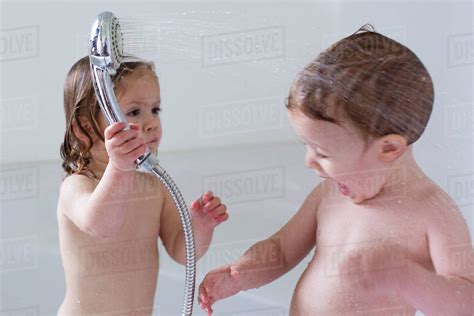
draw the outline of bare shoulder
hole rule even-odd
[[[468,225],[461,211],[455,201],[441,188],[433,183],[431,188],[427,192],[427,200],[431,202],[427,215],[427,230],[430,255],[437,273],[447,275],[456,275],[464,277],[474,281],[474,254]],[[459,264],[459,258],[462,258],[464,264]]]
[[[309,196],[317,202],[316,206],[317,205],[334,203],[338,201],[343,200],[343,196],[340,193],[335,182],[330,179],[325,179],[317,185],[310,194]]]
[[[61,184],[60,188],[59,197],[59,204],[66,203],[70,203],[77,198],[85,194],[91,194],[97,186],[98,181],[90,178],[84,175],[78,174],[74,174],[66,177]]]
[[[423,204],[426,208],[425,213],[427,221],[427,230],[429,239],[434,240],[441,239],[450,244],[465,243],[470,243],[470,233],[465,219],[460,209],[457,204],[451,196],[435,183],[431,182],[423,192]]]
[[[428,215],[435,221],[433,222],[449,220],[450,219],[455,220],[459,220],[464,218],[457,204],[453,198],[446,192],[440,187],[433,182],[430,182],[425,188],[421,189],[421,194],[422,200],[427,208]]]

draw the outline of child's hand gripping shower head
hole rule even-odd
[[[89,45],[89,55],[91,66],[92,79],[97,98],[103,113],[110,124],[116,122],[124,122],[128,125],[127,119],[122,112],[114,92],[112,78],[123,61],[124,57],[123,52],[123,41],[121,28],[118,19],[110,12],[104,12],[99,14],[94,22],[92,27]],[[170,193],[178,209],[182,225],[185,238],[186,262],[186,274],[185,291],[183,309],[182,315],[191,315],[192,313],[195,285],[195,248],[190,215],[185,202],[178,188],[171,178],[159,164],[157,158],[147,149],[146,153],[137,159],[137,167],[149,173],[155,174],[163,183]]]

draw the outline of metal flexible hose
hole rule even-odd
[[[183,231],[185,239],[186,263],[185,290],[182,315],[190,316],[192,314],[195,286],[195,270],[196,272],[195,264],[195,246],[191,218],[185,202],[179,189],[171,178],[163,168],[158,163],[151,171],[151,173],[155,174],[162,182],[170,193],[178,210],[183,228]]]

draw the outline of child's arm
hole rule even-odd
[[[201,198],[191,203],[191,214],[197,260],[204,255],[210,245],[215,227],[228,219],[228,215],[226,206],[222,204],[219,197],[215,197],[211,191],[204,193]],[[163,186],[164,196],[164,200],[160,228],[160,236],[164,246],[170,256],[177,262],[181,264],[186,264],[185,247],[185,240],[183,230],[178,211],[172,198],[169,192]]]
[[[464,219],[457,208],[443,214],[432,214],[439,217],[428,229],[429,250],[436,272],[434,273],[413,262],[407,262],[406,274],[401,275],[398,283],[398,289],[405,299],[418,309],[429,315],[474,315],[474,254],[468,229]]]
[[[135,170],[134,160],[145,152],[145,146],[143,140],[137,138],[138,125],[130,124],[131,130],[121,131],[125,127],[125,123],[116,123],[109,126],[105,131],[106,144],[110,159],[103,175],[99,183],[82,175],[73,175],[66,178],[61,186],[59,202],[67,217],[82,231],[86,232],[96,237],[105,238],[110,236],[119,230],[122,225],[128,205],[127,200],[127,194],[132,190]]]
[[[317,219],[317,210],[321,197],[321,183],[308,196],[298,211],[288,223],[276,233],[267,239],[256,243],[241,256],[235,263],[218,268],[208,273],[199,288],[198,300],[202,308],[212,313],[211,305],[217,301],[235,294],[242,290],[256,288],[271,282],[289,271],[301,261],[315,245],[316,241]]]

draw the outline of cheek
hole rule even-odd
[[[320,164],[324,171],[328,176],[332,178],[336,178],[341,177],[348,174],[350,172],[350,168],[348,168],[348,164],[343,162],[342,163],[333,159],[323,159]]]
[[[157,129],[158,129],[157,133],[158,132],[160,140],[161,140],[163,133],[163,129],[161,124],[161,120],[160,119],[159,124]]]

